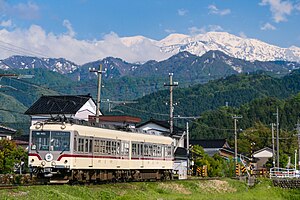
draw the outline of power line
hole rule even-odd
[[[164,116],[170,116],[167,114],[157,113],[144,110],[134,108],[129,106],[123,105],[119,104],[121,105],[117,105],[119,106],[127,108],[133,110],[145,113],[157,115]]]

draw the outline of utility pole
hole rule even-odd
[[[172,77],[173,77],[173,73],[169,73],[169,75],[170,83],[168,84],[164,84],[164,86],[166,86],[170,87],[170,133],[172,136],[173,132],[173,114],[174,110],[173,103],[173,86],[178,86],[178,82],[173,82]]]
[[[276,138],[277,148],[276,147],[277,155],[277,166],[279,169],[279,117],[278,106],[276,110],[277,111],[276,114],[276,136],[277,134]]]
[[[242,118],[242,116],[235,116],[237,115],[231,117],[234,119],[234,129],[235,143],[235,164],[237,164],[237,120]]]
[[[100,107],[100,100],[101,90],[101,86],[102,70],[102,64],[99,65],[99,70],[93,69],[89,69],[90,72],[96,72],[98,77],[97,93],[97,99],[96,114],[96,122],[99,123]]]
[[[295,149],[295,156],[294,165],[294,169],[297,170],[297,149]]]
[[[274,134],[274,123],[271,123],[272,137],[272,146],[273,160],[273,167],[275,167],[275,143],[274,139],[275,141]]]
[[[189,160],[190,162],[189,158],[190,160],[189,155],[190,150],[189,147],[189,124],[190,123],[186,122],[186,143],[187,157],[188,155],[187,160],[187,175],[189,175],[189,168],[190,167],[189,164],[190,166],[189,162],[190,164]],[[173,118],[186,119],[193,119],[200,118],[200,116],[193,116],[187,117],[183,117],[179,115],[176,117]],[[178,146],[178,144],[177,144],[174,150],[174,152],[175,152]],[[184,136],[184,134],[183,134],[180,139],[181,140]]]
[[[300,169],[300,125],[299,120],[297,124],[296,123],[297,129],[296,127],[297,131],[298,143],[298,153],[299,151],[298,156],[299,156],[298,161],[298,166]]]

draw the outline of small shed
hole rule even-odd
[[[217,153],[220,153],[220,150],[224,148],[226,149],[230,149],[230,147],[226,139],[205,139],[201,140],[191,140],[190,139],[189,144],[193,146],[193,145],[197,145],[201,146],[208,155],[212,156]]]
[[[17,132],[16,130],[5,126],[0,125],[0,140],[2,139],[6,139],[11,140],[12,136],[13,135]]]
[[[253,157],[256,158],[257,162],[256,163],[256,168],[263,168],[265,164],[266,164],[269,159],[273,157],[273,152],[271,148],[267,147],[264,148],[259,150],[253,153]]]
[[[158,120],[151,118],[150,120],[141,124],[136,126],[136,128],[138,128],[156,135],[165,135],[170,136],[170,124],[168,121]],[[184,147],[184,137],[185,132],[184,130],[176,126],[173,126],[173,133],[172,137],[174,138],[174,146],[180,147]]]

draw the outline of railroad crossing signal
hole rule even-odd
[[[244,166],[242,166],[241,169],[242,174],[244,174],[246,171],[246,167]]]
[[[237,163],[236,166],[235,172],[236,176],[240,176],[240,164]]]
[[[207,165],[204,165],[202,168],[202,177],[207,177]]]
[[[201,175],[201,167],[197,167],[196,172],[197,170],[198,175]]]

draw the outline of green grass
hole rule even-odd
[[[28,199],[32,200],[37,199],[52,200],[71,200],[112,199],[129,200],[133,199],[148,200],[163,200],[174,199],[178,200],[185,199],[218,199],[222,200],[231,199],[241,199],[250,200],[254,199],[265,200],[288,199],[300,199],[300,189],[282,189],[277,187],[273,187],[270,180],[266,179],[259,180],[258,184],[251,188],[247,187],[245,183],[236,180],[226,179],[221,180],[202,180],[167,182],[142,182],[128,183],[108,184],[89,186],[52,185],[42,186],[20,187],[13,190],[0,190],[0,199],[8,200],[13,199]]]

